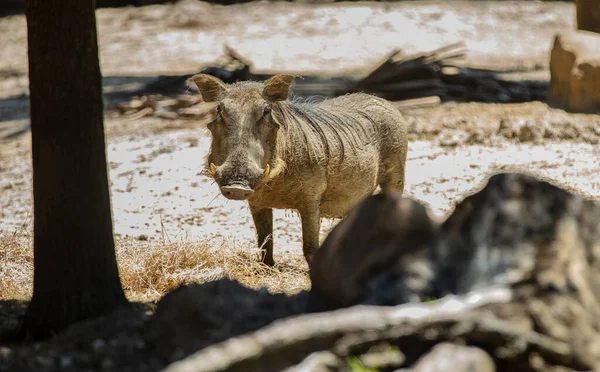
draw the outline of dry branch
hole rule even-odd
[[[520,102],[534,100],[544,100],[546,96],[546,84],[541,82],[525,82],[501,80],[496,71],[472,69],[455,65],[455,61],[464,57],[466,53],[463,43],[455,43],[429,52],[407,55],[395,50],[374,67],[366,67],[368,71],[364,77],[354,76],[323,77],[315,76],[305,76],[295,82],[294,93],[299,96],[311,96],[332,97],[349,93],[361,92],[370,93],[394,101],[406,101],[435,95],[442,101]],[[202,69],[200,73],[210,74],[228,83],[246,80],[265,80],[271,75],[254,73],[251,61],[227,45],[223,59],[214,65]],[[181,76],[164,76],[151,83],[136,93],[137,96],[152,97],[151,100],[167,100],[167,95],[180,94],[175,99],[184,100],[185,95],[181,95],[185,82],[192,74]],[[169,106],[149,114],[168,118],[191,117]],[[121,114],[132,115],[141,109],[134,104],[139,98],[135,96],[132,102],[116,105]]]
[[[373,339],[396,337],[407,337],[412,334],[405,329],[419,332],[424,328],[442,325],[446,327],[460,323],[459,319],[475,323],[470,312],[478,307],[491,303],[504,303],[510,300],[511,295],[509,290],[498,288],[468,295],[461,299],[451,296],[431,304],[410,304],[394,307],[357,306],[352,308],[317,314],[303,315],[279,321],[251,334],[231,339],[209,347],[193,355],[166,368],[164,372],[239,371],[277,371],[291,366],[301,361],[307,354],[328,349],[356,347]],[[546,350],[551,354],[556,352],[554,345],[544,343],[545,340],[532,338],[530,342],[541,350]],[[494,327],[482,325],[481,334],[486,332],[495,333],[504,332],[498,337],[517,337],[509,331],[500,331]],[[485,319],[479,322],[485,325]]]

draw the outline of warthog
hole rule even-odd
[[[264,250],[263,263],[273,266],[273,208],[295,210],[300,214],[303,240],[303,253],[310,267],[313,254],[319,245],[320,218],[342,218],[354,204],[375,191],[378,185],[385,191],[392,190],[403,192],[407,151],[406,127],[402,115],[389,101],[359,92],[317,102],[301,102],[289,99],[293,75],[275,75],[263,83],[250,81],[227,84],[210,75],[198,74],[188,79],[188,84],[196,86],[205,102],[216,102],[213,120],[207,125],[213,138],[207,160],[208,169],[225,197],[232,200],[247,200],[256,229],[258,244]]]

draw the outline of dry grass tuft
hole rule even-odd
[[[183,284],[194,283],[201,283],[225,277],[237,280],[251,288],[265,287],[272,292],[294,293],[310,287],[306,264],[302,256],[286,257],[277,257],[278,265],[274,268],[270,268],[258,262],[258,249],[247,247],[253,244],[240,245],[215,241],[185,242],[142,241],[132,238],[116,239],[116,250],[122,284],[128,299],[138,301],[154,301],[169,291]],[[0,236],[0,299],[29,299],[32,292],[33,264],[32,235],[22,231],[11,235]]]
[[[24,231],[18,231],[13,234],[7,235],[0,235],[0,299],[15,299],[22,300],[27,299],[32,295],[33,263],[32,236]]]
[[[266,287],[269,291],[278,292],[295,293],[310,286],[303,257],[295,257],[281,262],[276,268],[270,268],[258,262],[258,250],[254,248],[242,247],[224,241],[220,243],[212,241],[165,243],[167,242],[142,242],[132,239],[117,242],[117,253],[122,284],[129,298],[142,301],[154,300],[171,290],[183,284],[205,282],[225,277],[235,279],[252,288]]]

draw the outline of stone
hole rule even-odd
[[[600,205],[571,193],[544,179],[521,173],[498,173],[483,181],[476,191],[460,202],[444,223],[433,222],[422,204],[394,193],[383,193],[370,196],[356,206],[332,231],[315,255],[311,270],[312,290],[340,307],[352,307],[333,311],[307,312],[304,306],[311,299],[252,291],[229,279],[181,289],[164,297],[148,325],[157,332],[155,340],[171,355],[178,348],[190,356],[167,367],[167,372],[207,372],[337,370],[340,362],[357,361],[360,368],[402,369],[407,372],[446,371],[573,371],[590,370],[600,362]],[[405,303],[411,294],[432,295],[428,303]],[[417,275],[419,266],[426,266],[428,260],[434,277]],[[398,306],[367,306],[376,305],[405,304]]]
[[[345,366],[341,358],[328,351],[321,351],[312,353],[300,363],[294,366],[285,369],[281,372],[304,372],[308,371],[315,372],[329,372],[343,370]]]
[[[429,250],[429,245],[435,235],[435,224],[429,217],[424,206],[409,198],[404,198],[398,193],[382,193],[368,197],[352,209],[348,215],[331,231],[315,254],[310,270],[312,292],[321,293],[332,302],[332,306],[337,307],[351,306],[365,300],[365,294],[372,291],[367,290],[374,280],[381,284],[389,281],[382,269],[391,267],[397,262],[401,263],[402,268],[398,268],[404,278],[428,276],[428,266],[422,263],[429,260],[421,255]],[[392,278],[392,282],[400,283],[403,288],[394,288],[392,295],[397,303],[407,302],[413,293],[423,291],[417,287],[428,280],[399,281]],[[414,274],[413,270],[423,270]]]
[[[400,366],[404,363],[406,358],[403,354],[398,348],[393,348],[388,345],[385,349],[381,350],[370,351],[359,358],[363,366],[368,369],[381,370],[388,370],[392,368]]]
[[[475,372],[496,372],[495,364],[489,354],[479,348],[467,346],[463,346],[450,343],[440,343],[433,347],[431,351],[418,360],[410,370],[413,372],[435,372],[439,371],[454,372],[460,372],[464,371]]]
[[[596,223],[600,218],[600,207],[592,201],[570,193],[551,182],[525,173],[501,173],[492,175],[481,190],[467,197],[458,204],[453,212],[442,225],[432,258],[434,262],[436,297],[440,297],[448,293],[463,294],[477,288],[498,285],[516,285],[521,282],[536,280],[540,286],[569,291],[569,280],[578,281],[566,267],[586,267],[593,262],[587,263],[582,257],[593,257],[600,253],[596,248],[600,242],[600,226]],[[600,283],[600,276],[593,270],[580,270],[578,275],[589,275],[583,282]]]
[[[157,356],[169,360],[176,360],[211,344],[261,328],[275,320],[298,313],[302,307],[302,293],[295,296],[288,296],[284,294],[271,294],[266,291],[256,291],[246,287],[234,280],[220,279],[206,283],[186,285],[168,293],[158,302],[156,311],[148,323],[148,337]]]
[[[600,52],[600,34],[584,31],[559,32],[555,37],[553,47],[550,54],[550,80],[548,100],[550,104],[560,107],[572,112],[593,113],[600,111]]]

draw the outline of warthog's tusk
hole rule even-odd
[[[271,165],[267,164],[263,174],[264,177],[267,177],[269,175],[270,171],[270,166]]]
[[[210,175],[214,175],[216,172],[216,166],[212,163],[210,163],[209,168],[210,168],[209,171]]]

